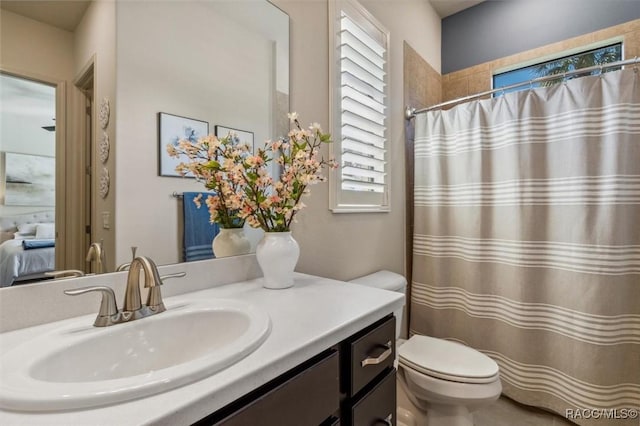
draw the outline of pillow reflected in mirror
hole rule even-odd
[[[37,224],[36,228],[35,239],[55,239],[55,225],[52,223],[41,223]]]

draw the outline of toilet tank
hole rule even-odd
[[[358,284],[401,293],[406,296],[406,290],[407,282],[405,276],[389,271],[383,270],[351,280],[350,283]],[[405,319],[404,315],[406,300],[402,307],[394,312],[396,319],[396,338],[406,337],[402,334],[403,326]]]

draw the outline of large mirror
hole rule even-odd
[[[185,260],[185,229],[192,225],[185,218],[183,194],[204,191],[204,187],[193,179],[177,177],[164,171],[166,138],[176,137],[160,127],[162,118],[174,120],[178,129],[197,127],[199,131],[225,135],[231,128],[258,147],[266,140],[283,135],[288,131],[289,89],[289,16],[266,0],[222,0],[169,2],[95,1],[1,1],[2,44],[0,51],[0,95],[22,92],[55,101],[47,112],[49,144],[47,154],[24,153],[19,140],[6,138],[4,130],[0,142],[0,226],[6,239],[16,240],[20,223],[55,223],[55,269],[78,269],[87,272],[111,271],[131,259],[131,247],[137,247],[137,255],[148,255],[161,265]],[[28,162],[19,154],[52,158],[55,165],[55,207],[46,202],[25,205],[10,205],[15,196],[11,193],[7,204],[7,172],[23,166],[15,161]],[[0,245],[0,286],[4,287],[40,277],[42,271],[12,270],[8,265],[30,263],[3,253]],[[86,262],[91,242],[102,242],[102,267],[97,270],[96,259]],[[260,231],[245,229],[253,248],[261,236]],[[3,102],[3,115],[8,105],[19,105],[15,101]],[[34,249],[26,249],[24,253],[33,257]],[[33,113],[35,109],[21,107],[24,112]],[[37,215],[47,211],[46,219]]]

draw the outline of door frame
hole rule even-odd
[[[94,190],[96,177],[95,172],[94,156],[96,141],[96,125],[95,98],[97,89],[96,80],[96,56],[94,53],[77,74],[73,82],[74,88],[74,132],[75,136],[73,144],[73,149],[77,154],[75,158],[78,167],[73,168],[75,179],[73,184],[75,192],[82,195],[74,204],[74,213],[76,222],[80,225],[76,228],[78,245],[83,249],[73,255],[79,264],[77,268],[89,273],[93,263],[87,263],[85,257],[88,247],[94,239],[96,225],[93,219],[95,215],[96,207]],[[87,123],[86,110],[88,98],[91,110],[89,127]],[[86,230],[87,226],[91,229],[88,236]],[[85,179],[88,172],[89,180]],[[87,95],[88,91],[92,95]]]
[[[0,72],[7,75],[44,84],[55,87],[56,93],[55,97],[56,125],[55,139],[56,147],[55,151],[56,155],[55,161],[56,165],[55,200],[55,266],[56,270],[65,269],[69,245],[73,243],[68,239],[67,198],[66,172],[67,166],[67,98],[66,81],[54,78],[44,74],[35,73],[6,66],[0,66]]]

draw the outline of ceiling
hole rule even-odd
[[[80,21],[91,1],[70,0],[34,0],[30,1],[18,0],[2,0],[0,3],[0,8],[4,9],[53,26],[69,31],[73,32]],[[442,19],[443,18],[478,4],[486,0],[428,0]]]
[[[444,18],[471,7],[483,2],[484,0],[428,0],[441,18]]]
[[[68,31],[73,32],[82,18],[91,1],[82,1],[78,0],[70,1],[59,0],[55,1],[45,1],[37,0],[29,1],[1,0],[0,5],[1,9],[10,11],[15,13]]]

